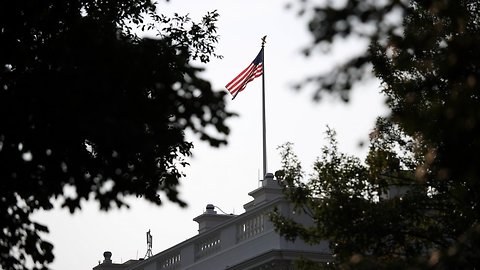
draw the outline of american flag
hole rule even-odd
[[[232,94],[234,99],[239,92],[243,91],[248,83],[263,74],[263,64],[264,58],[263,47],[251,64],[238,75],[230,82],[225,86],[228,91]]]

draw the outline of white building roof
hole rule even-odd
[[[296,220],[305,224],[312,222],[305,215],[295,214],[291,206],[283,197],[279,183],[273,179],[273,175],[268,174],[261,187],[249,193],[253,197],[252,201],[244,205],[246,212],[240,215],[227,215],[215,213],[213,205],[209,204],[204,213],[194,219],[199,225],[199,234],[157,254],[145,260],[131,260],[122,264],[115,264],[111,262],[110,257],[105,257],[105,261],[92,269],[97,270],[153,270],[188,269],[192,270],[201,269],[213,270],[218,269],[258,269],[287,269],[289,264],[296,259],[302,258],[326,262],[331,259],[327,242],[312,246],[307,244],[300,240],[293,242],[288,241],[275,232],[273,224],[269,220],[267,214],[276,208],[285,216],[292,217]]]

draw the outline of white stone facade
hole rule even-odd
[[[255,199],[244,205],[246,212],[240,215],[230,215],[216,214],[213,205],[208,205],[205,212],[194,219],[199,225],[199,234],[153,256],[145,260],[132,260],[122,264],[112,264],[109,256],[104,262],[93,268],[95,270],[171,270],[176,269],[203,270],[230,269],[235,270],[242,269],[292,269],[292,261],[302,258],[323,262],[331,260],[327,242],[323,242],[319,245],[311,246],[299,240],[292,242],[286,240],[275,232],[273,224],[269,220],[267,215],[276,207],[285,216],[290,216],[303,223],[309,222],[309,218],[294,213],[290,204],[283,198],[280,186],[270,173],[268,174],[261,187],[249,193]]]

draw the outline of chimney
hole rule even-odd
[[[278,179],[275,181],[273,173],[267,173],[264,180],[262,182],[262,186],[253,191],[247,193],[254,198],[254,200],[244,205],[244,210],[248,211],[254,208],[254,207],[273,200],[283,196],[282,187]]]
[[[112,253],[110,251],[106,251],[103,253],[104,259],[103,264],[112,264],[112,260],[111,259]]]
[[[215,210],[214,211],[215,207],[213,204],[207,204],[205,212],[201,215],[198,216],[193,219],[195,221],[199,224],[199,233],[202,233],[222,223],[223,223],[233,217],[235,217],[236,216],[232,214],[228,215],[224,214],[218,214]]]

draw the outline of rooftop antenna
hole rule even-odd
[[[144,259],[151,258],[149,257],[153,256],[152,250],[152,246],[153,238],[149,230],[146,234],[147,242],[147,251],[145,255]]]

